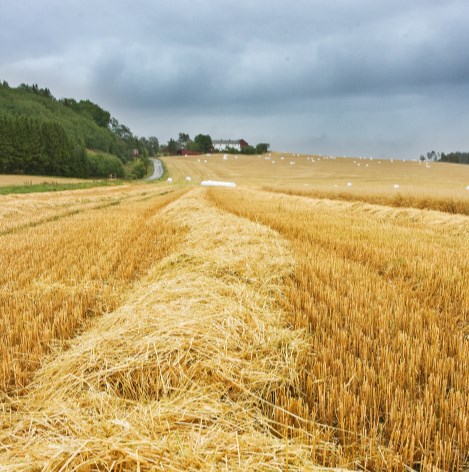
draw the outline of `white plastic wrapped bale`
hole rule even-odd
[[[186,176],[186,181],[189,182],[192,180],[190,176]]]
[[[399,189],[400,188],[399,184],[394,184],[393,188],[395,189]]]
[[[170,176],[167,180],[168,183],[172,183],[173,181],[173,180]]]
[[[219,181],[207,180],[206,180],[201,182],[202,187],[203,186],[210,187],[225,187],[234,188],[236,187],[236,183],[232,182]]]

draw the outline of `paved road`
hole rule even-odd
[[[153,174],[146,179],[148,180],[155,180],[161,178],[164,172],[163,166],[161,161],[159,159],[151,158],[153,159],[149,159],[153,162],[154,169]]]

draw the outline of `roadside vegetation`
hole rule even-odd
[[[33,184],[32,182],[21,185],[12,185],[4,187],[0,187],[0,195],[19,194],[39,193],[46,192],[56,192],[68,190],[86,189],[101,186],[119,185],[123,182],[111,181],[107,180],[103,181],[77,182],[78,183],[60,183],[56,181],[48,181],[46,180],[41,183]]]

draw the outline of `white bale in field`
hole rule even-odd
[[[199,158],[197,162],[199,162],[200,164],[201,160]]]
[[[468,190],[469,192],[469,184],[466,188],[466,190]]]
[[[348,182],[347,185],[348,187],[352,187],[352,183],[350,182]]]
[[[207,163],[207,160],[204,160],[204,163]]]
[[[205,180],[207,181],[202,181],[201,184],[202,186],[211,187],[227,187],[232,188],[236,187],[236,183],[232,182],[219,181]]]
[[[395,189],[399,189],[400,188],[399,184],[394,184],[393,188]]]
[[[226,160],[224,161],[228,160],[228,156],[226,154],[223,156],[223,160]]]
[[[167,180],[168,183],[172,183],[173,181],[173,180],[170,176]]]
[[[282,156],[279,158],[282,160],[284,160],[284,157]]]
[[[294,161],[290,161],[290,165],[292,166],[296,164],[295,163]]]
[[[189,182],[192,180],[190,176],[186,176],[186,181]]]
[[[275,161],[271,161],[273,165],[274,163],[275,165]]]

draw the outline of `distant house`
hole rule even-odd
[[[213,149],[215,150],[222,151],[226,149],[227,148],[231,148],[235,149],[239,151],[242,151],[242,149],[249,146],[249,145],[244,139],[232,140],[230,139],[226,140],[220,139],[222,140],[212,140]]]

